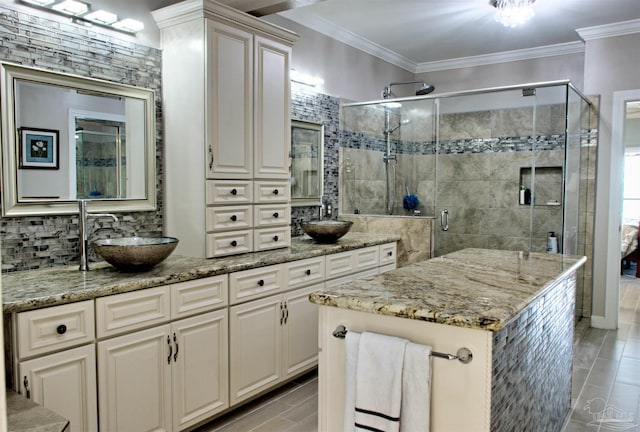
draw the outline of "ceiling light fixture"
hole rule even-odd
[[[17,0],[18,2],[37,9],[65,16],[71,16],[74,23],[88,25],[96,25],[130,34],[134,34],[144,29],[144,23],[130,18],[126,18],[119,21],[116,14],[103,10],[91,11],[91,4],[76,0]]]
[[[507,27],[517,27],[525,23],[534,16],[533,4],[536,0],[490,0],[490,4],[497,9],[496,20]]]

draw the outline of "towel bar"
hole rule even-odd
[[[472,352],[467,348],[463,347],[458,349],[456,354],[442,353],[434,351],[431,352],[431,355],[435,357],[444,358],[450,360],[459,360],[462,364],[467,364],[471,362],[473,358]],[[338,325],[331,335],[337,338],[344,339],[348,331],[344,325]]]

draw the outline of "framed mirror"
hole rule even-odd
[[[323,159],[324,137],[324,128],[322,124],[293,120],[291,120],[291,176],[290,180],[291,188],[291,206],[299,206],[320,205],[323,193]]]
[[[92,206],[97,210],[114,212],[151,211],[156,209],[156,163],[154,94],[152,90],[101,80],[54,72],[7,63],[0,63],[0,82],[2,117],[2,216],[20,216],[77,213],[77,199],[97,200]]]

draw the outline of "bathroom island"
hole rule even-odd
[[[343,430],[345,360],[345,341],[332,335],[339,324],[354,332],[370,331],[406,338],[414,342],[430,345],[436,352],[456,354],[463,347],[472,351],[472,361],[467,363],[432,356],[431,432],[442,432],[464,430],[497,432],[519,430],[560,431],[570,407],[576,272],[585,261],[585,257],[497,250],[467,249],[394,270],[375,277],[360,280],[310,294],[310,301],[320,305],[319,340],[320,350],[319,373],[319,430],[330,432]]]

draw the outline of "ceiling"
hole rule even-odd
[[[446,60],[474,58],[508,52],[534,50],[542,47],[555,46],[579,50],[581,41],[576,29],[633,20],[636,31],[640,31],[640,0],[536,0],[534,5],[535,15],[531,21],[519,28],[506,28],[494,20],[494,9],[487,0],[221,0],[220,2],[259,16],[276,11],[286,18],[352,45],[414,72],[428,71],[430,66]],[[158,30],[150,14],[152,10],[180,2],[177,0],[89,0],[93,9],[104,8],[123,16],[127,15],[145,21],[147,39],[159,40]],[[4,2],[17,0],[0,0]]]

